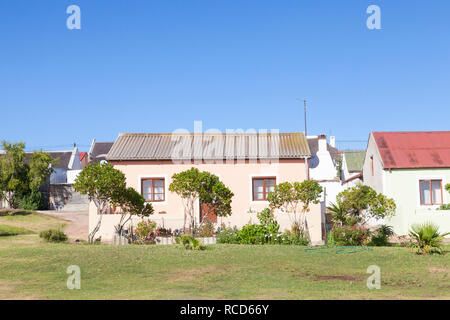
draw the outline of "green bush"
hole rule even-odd
[[[256,224],[248,224],[241,229],[238,234],[241,244],[261,244],[268,243],[272,236],[264,225]]]
[[[444,237],[450,233],[450,232],[441,234],[439,231],[439,226],[431,222],[426,222],[422,224],[415,224],[412,226],[409,234],[414,240],[411,244],[412,247],[417,249],[417,253],[422,254],[442,253],[442,241]]]
[[[211,237],[214,235],[215,231],[214,224],[211,222],[207,221],[199,228],[198,232],[198,236],[201,237]]]
[[[450,203],[448,204],[442,204],[439,208],[438,210],[450,210]]]
[[[373,246],[389,246],[390,244],[388,240],[390,236],[394,234],[392,227],[387,225],[381,225],[375,232],[372,236],[370,241],[368,245]]]
[[[147,220],[143,220],[138,223],[136,228],[135,231],[135,236],[137,239],[135,242],[143,244],[154,244],[157,242],[155,241],[156,235],[156,228],[157,224],[151,220],[149,219]]]
[[[216,236],[216,241],[217,243],[228,244],[238,244],[240,243],[239,232],[238,228],[236,226],[232,228],[230,227],[228,228],[224,227],[220,228],[218,233]]]
[[[47,230],[40,232],[39,237],[40,237],[49,242],[63,242],[67,241],[68,238],[66,234],[60,230],[50,229],[51,230]]]
[[[332,237],[335,244],[345,246],[358,246],[365,245],[368,241],[370,235],[370,231],[368,229],[355,225],[353,226],[334,226],[331,232]]]
[[[32,191],[32,192],[22,197],[19,201],[19,208],[26,210],[41,210],[46,209],[46,201],[44,197],[40,192],[36,191]]]
[[[207,248],[202,244],[200,243],[198,239],[193,238],[191,235],[187,234],[184,234],[179,237],[176,238],[176,243],[183,245],[183,247],[187,250],[204,250]]]

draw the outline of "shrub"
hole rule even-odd
[[[368,229],[355,225],[353,227],[349,226],[336,226],[331,230],[332,237],[336,245],[351,246],[360,246],[366,244],[370,235],[370,231]]]
[[[394,234],[392,227],[387,225],[381,225],[372,236],[369,245],[374,246],[386,246],[390,245],[389,240],[388,242],[389,236],[390,236]]]
[[[183,245],[183,247],[187,250],[205,250],[206,248],[204,245],[199,242],[199,240],[194,238],[188,234],[184,234],[179,237],[176,238],[176,242],[179,244]]]
[[[198,236],[201,237],[211,237],[214,235],[215,231],[214,225],[212,222],[208,221],[207,221],[199,228],[198,232]]]
[[[46,209],[46,201],[42,194],[40,192],[36,191],[32,191],[32,192],[22,197],[19,201],[19,208],[26,210],[33,210]]]
[[[66,234],[60,230],[50,229],[51,230],[47,230],[40,232],[39,237],[40,237],[49,242],[64,242],[68,239]]]
[[[256,224],[249,224],[244,226],[238,234],[239,235],[240,243],[243,244],[263,244],[268,242],[272,236],[264,225]]]
[[[426,222],[422,224],[415,224],[412,226],[409,235],[415,240],[411,244],[412,247],[417,249],[417,253],[422,254],[442,253],[442,241],[444,237],[450,233],[450,232],[441,234],[439,231],[439,226],[431,222]]]
[[[151,244],[155,244],[156,232],[155,234],[156,227],[156,223],[149,219],[147,220],[143,220],[138,223],[135,232],[135,236],[138,243]]]
[[[438,210],[450,210],[450,203],[448,204],[442,204],[439,208]]]
[[[172,231],[169,227],[169,229],[167,229],[163,227],[158,227],[155,231],[155,235],[161,237],[171,237],[172,235]]]
[[[239,231],[236,226],[232,228],[224,228],[226,227],[221,228],[216,237],[216,241],[217,243],[228,244],[240,244]]]

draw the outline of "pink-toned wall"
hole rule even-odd
[[[218,224],[223,223],[227,225],[241,227],[249,222],[258,223],[256,213],[267,207],[269,202],[263,201],[252,201],[252,177],[276,177],[276,184],[287,181],[303,181],[305,177],[305,167],[304,160],[281,160],[276,163],[230,163],[175,164],[170,161],[161,161],[157,162],[145,161],[111,162],[114,166],[125,174],[127,181],[127,185],[141,192],[141,179],[146,178],[156,177],[165,179],[165,202],[152,202],[156,213],[150,218],[160,225],[174,229],[183,227],[184,209],[182,200],[177,194],[171,193],[168,189],[173,174],[195,167],[202,171],[208,171],[218,176],[224,184],[228,186],[234,194],[232,202],[232,216],[225,218],[218,218]],[[322,225],[320,209],[320,205],[313,205],[308,216],[308,225],[313,243],[322,243]],[[104,215],[101,228],[99,232],[103,240],[111,239],[114,231],[114,225],[118,223],[119,215]],[[282,228],[289,228],[292,223],[292,215],[280,212],[274,213]],[[91,203],[90,218],[90,229],[92,229],[97,221],[96,208]],[[199,205],[197,204],[195,209],[197,220],[199,217]],[[163,211],[167,214],[158,213]]]

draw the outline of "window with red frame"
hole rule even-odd
[[[443,201],[442,180],[420,180],[419,184],[420,186],[420,201],[421,205],[442,205]]]
[[[274,190],[276,183],[276,178],[274,177],[264,177],[262,178],[253,178],[253,200],[256,201],[266,201],[267,199],[268,194]]]
[[[163,178],[146,178],[141,180],[141,189],[142,195],[146,201],[153,202],[158,202],[165,201],[165,182]]]

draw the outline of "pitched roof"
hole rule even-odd
[[[53,159],[59,159],[56,165],[53,166],[53,168],[57,168],[68,169],[72,155],[73,151],[50,151],[48,152],[52,158]]]
[[[52,167],[54,168],[69,169],[69,166],[73,151],[43,151],[51,155],[52,160],[53,159],[58,159],[58,162]],[[25,152],[25,163],[29,163],[31,155],[34,153],[32,152]],[[5,150],[0,150],[0,156],[4,154],[5,154]]]
[[[348,172],[360,172],[363,170],[363,166],[364,164],[366,151],[362,150],[348,150],[343,152],[345,156],[345,160],[347,165]]]
[[[202,134],[182,133],[135,133],[121,134],[115,142],[107,156],[107,160],[160,160],[217,159],[290,159],[310,157],[310,152],[306,138],[302,132],[295,133],[269,133],[265,134],[247,133],[206,133]]]
[[[319,148],[318,139],[317,137],[313,138],[309,137],[307,139],[309,147],[311,154],[315,154],[317,153]],[[340,152],[337,148],[333,147],[328,143],[327,144],[327,149],[330,154],[330,155],[334,162],[340,156]]]
[[[434,132],[373,132],[373,136],[379,150],[383,163],[385,169],[416,168],[450,168],[450,131],[436,131]]]
[[[103,160],[106,160],[106,156],[110,150],[114,143],[115,142],[98,142],[94,141],[89,154],[90,160],[90,162],[99,162]]]
[[[84,159],[83,158],[87,155],[87,152],[79,152],[79,155],[80,161]]]

